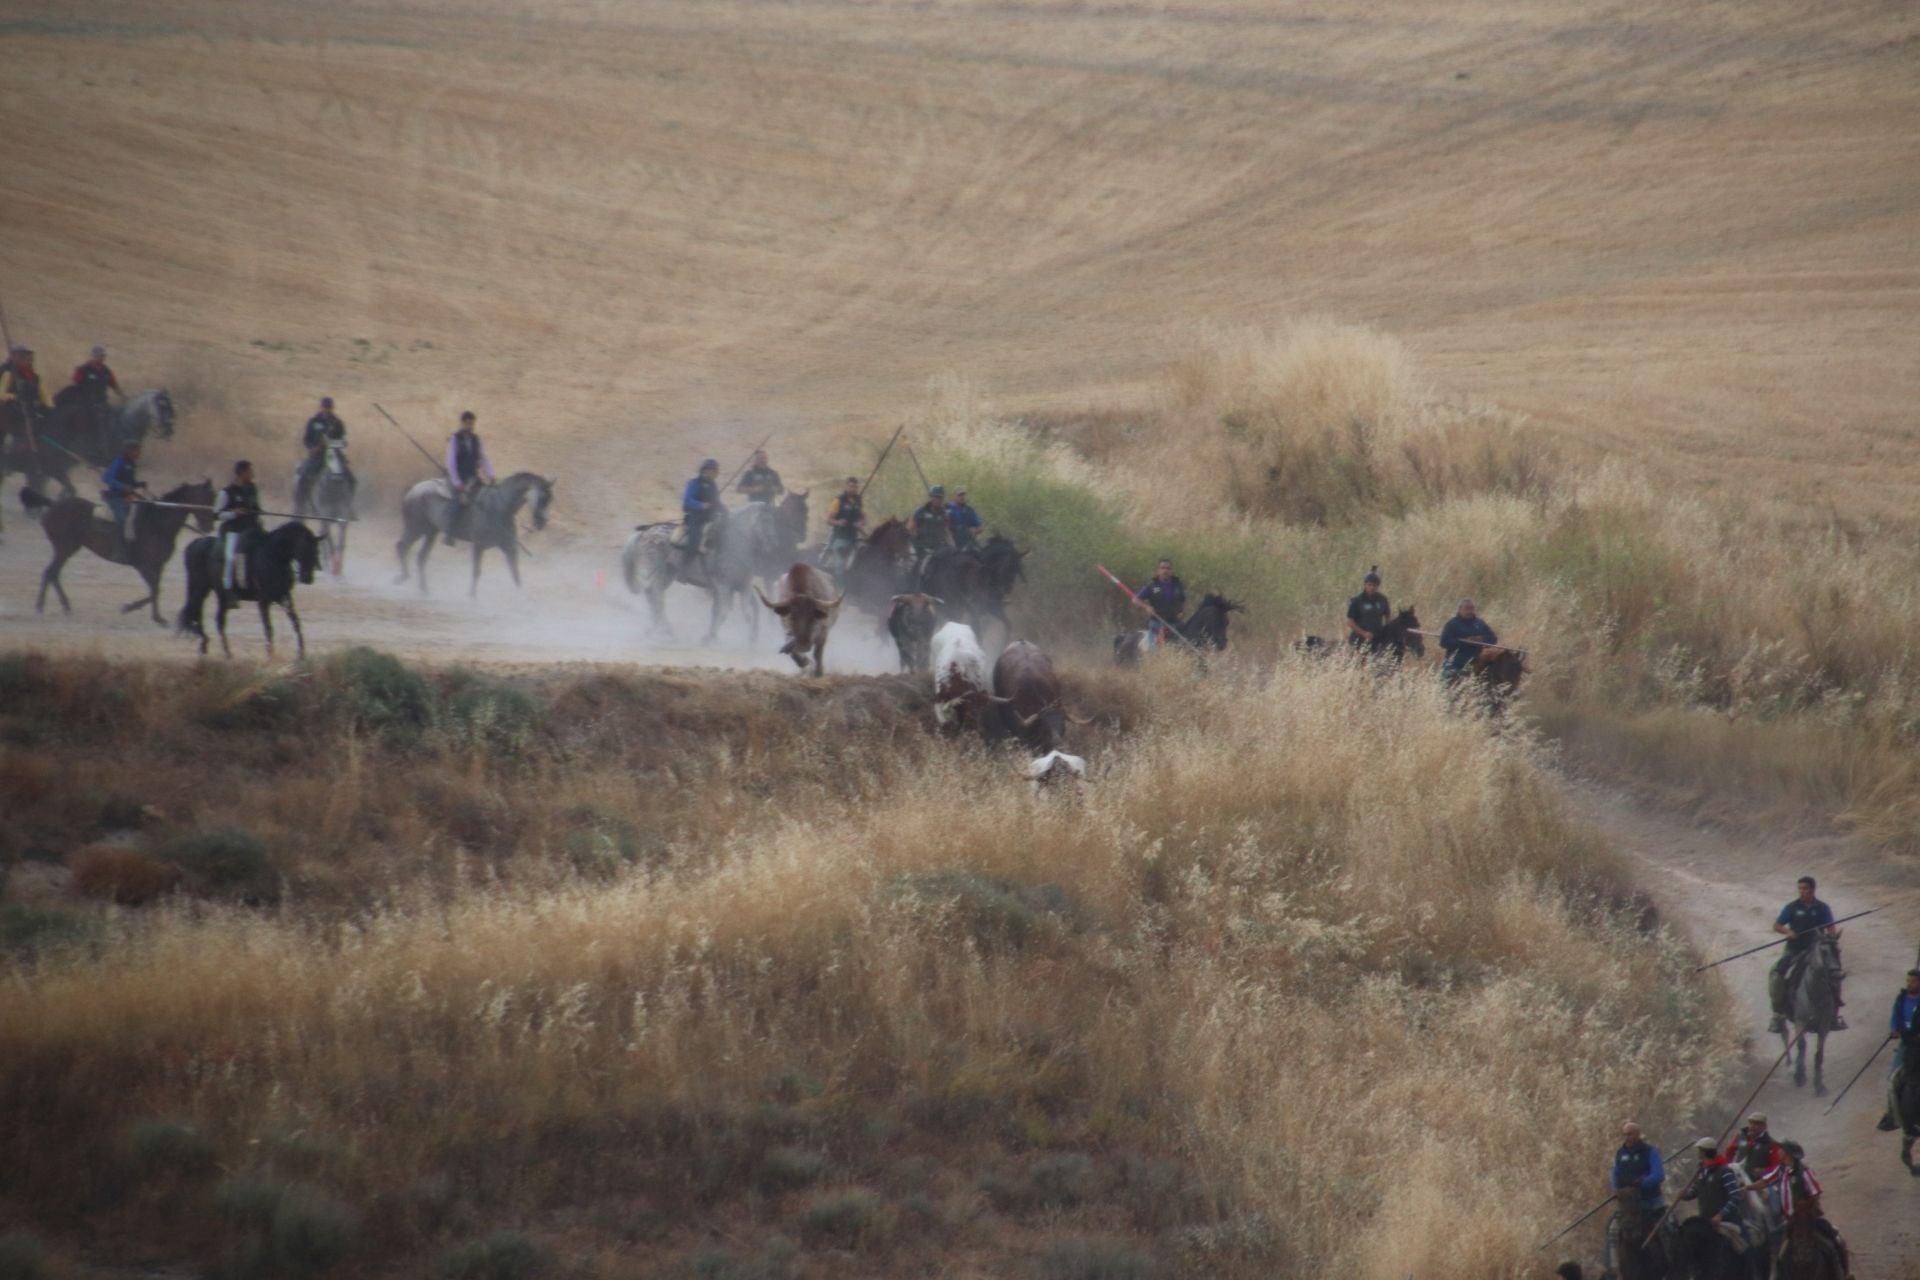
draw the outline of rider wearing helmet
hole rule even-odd
[[[329,445],[337,445],[344,449],[347,434],[343,421],[335,414],[333,398],[321,397],[318,410],[308,419],[303,430],[302,441],[305,457],[297,470],[294,499],[296,512],[309,500],[313,489],[325,466],[325,455]],[[357,487],[357,481],[348,467],[345,471],[350,490]],[[341,464],[345,467],[344,453]]]
[[[946,505],[944,486],[934,485],[929,488],[927,502],[915,509],[911,522],[918,569],[923,569],[927,561],[940,551],[952,549],[954,542]]]

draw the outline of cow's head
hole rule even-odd
[[[794,658],[796,664],[804,664],[803,655],[824,641],[844,598],[844,593],[828,602],[806,594],[796,595],[777,604],[769,600],[756,585],[755,591],[764,605],[781,618],[789,640],[780,651]]]

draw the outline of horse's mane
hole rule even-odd
[[[196,496],[196,491],[204,490],[210,493],[214,487],[210,479],[204,479],[197,482],[186,482],[181,484],[161,495],[161,501],[177,502],[185,498]]]

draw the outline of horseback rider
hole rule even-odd
[[[1178,627],[1184,613],[1186,594],[1183,582],[1175,576],[1171,559],[1163,558],[1158,562],[1154,577],[1134,594],[1134,606],[1148,615],[1146,649],[1156,648],[1162,641],[1164,630]]]
[[[717,459],[707,458],[702,461],[695,477],[691,478],[684,487],[682,500],[683,520],[683,534],[678,545],[682,551],[682,567],[687,569],[702,552],[706,529],[715,519],[724,514],[717,481],[719,466]]]
[[[1751,1182],[1758,1182],[1778,1166],[1781,1158],[1779,1145],[1768,1130],[1768,1120],[1765,1114],[1756,1112],[1749,1115],[1744,1125],[1727,1146],[1726,1157],[1741,1167]]]
[[[482,442],[475,429],[477,418],[472,410],[461,412],[458,428],[449,438],[446,467],[455,504],[444,539],[446,545],[451,546],[464,536],[471,517],[471,504],[482,484],[495,482],[495,474]]]
[[[842,493],[831,502],[828,513],[829,536],[825,559],[842,569],[850,563],[861,536],[864,522],[863,501],[859,477],[848,476]]]
[[[1381,578],[1375,565],[1364,577],[1362,592],[1350,599],[1346,617],[1349,631],[1348,644],[1355,647],[1377,643],[1381,629],[1392,616],[1390,602],[1381,590]]]
[[[1752,1222],[1744,1186],[1730,1156],[1720,1152],[1713,1137],[1702,1137],[1695,1143],[1700,1164],[1679,1200],[1698,1200],[1698,1212],[1723,1233],[1742,1255],[1755,1245],[1764,1243],[1764,1232],[1754,1230],[1759,1225]]]
[[[24,342],[12,345],[7,361],[0,365],[0,405],[15,404],[18,417],[16,430],[22,434],[28,450],[37,449],[34,430],[38,420],[53,408],[53,403],[41,377],[35,369],[33,349]]]
[[[946,508],[953,545],[960,551],[978,551],[977,532],[984,526],[979,512],[968,504],[966,486],[957,486],[953,498]]]
[[[72,385],[80,389],[79,393],[91,413],[97,414],[107,407],[110,392],[125,400],[124,392],[117,382],[117,377],[106,363],[107,348],[96,343],[91,349],[89,359],[75,368],[72,378]]]
[[[756,450],[747,469],[736,486],[736,491],[745,495],[750,502],[769,504],[786,492],[778,472],[770,467],[765,449]]]
[[[123,551],[131,545],[131,522],[135,503],[146,486],[136,475],[141,453],[141,444],[136,440],[127,443],[119,454],[102,473],[102,497],[113,516],[119,548]]]
[[[954,542],[946,507],[944,486],[933,485],[928,489],[928,501],[914,510],[911,520],[916,561],[916,573],[923,571],[928,561],[940,551],[952,549]]]
[[[215,508],[224,556],[224,588],[230,592],[236,588],[236,571],[241,561],[244,547],[260,529],[260,501],[251,461],[242,460],[235,463],[233,478],[218,494]]]
[[[346,429],[343,422],[335,413],[332,396],[321,397],[317,411],[307,420],[302,432],[302,446],[305,456],[297,471],[294,497],[296,512],[310,499],[313,489],[324,470],[326,449],[332,444],[346,445]],[[343,452],[342,461],[350,492],[357,488],[357,479],[346,465]]]
[[[1641,1127],[1630,1119],[1622,1125],[1622,1142],[1615,1152],[1608,1174],[1608,1191],[1624,1206],[1633,1204],[1648,1221],[1665,1214],[1665,1206],[1662,1191],[1665,1173],[1662,1157],[1658,1148],[1644,1140]],[[1613,1273],[1613,1258],[1620,1228],[1619,1215],[1617,1211],[1607,1225],[1604,1245],[1606,1256],[1603,1271]]]
[[[1473,658],[1498,644],[1497,634],[1477,613],[1475,602],[1470,597],[1459,600],[1456,615],[1444,624],[1438,644],[1446,655],[1443,665],[1443,676],[1450,684],[1460,678]]]
[[[1821,1202],[1822,1190],[1810,1167],[1804,1163],[1804,1150],[1797,1141],[1788,1140],[1780,1144],[1783,1159],[1762,1181],[1776,1187],[1782,1220],[1787,1223],[1804,1222],[1832,1244],[1842,1264],[1842,1276],[1850,1273],[1847,1247],[1834,1226],[1824,1215]]]
[[[1897,1041],[1889,1071],[1889,1097],[1887,1110],[1877,1125],[1881,1131],[1891,1131],[1899,1127],[1892,1090],[1906,1064],[1913,1061],[1920,1070],[1920,967],[1907,971],[1904,988],[1894,998],[1889,1023],[1889,1039]]]
[[[1772,1011],[1769,1032],[1783,1033],[1786,1018],[1790,1013],[1790,978],[1809,957],[1820,935],[1835,939],[1839,937],[1831,908],[1815,896],[1816,882],[1812,876],[1803,876],[1797,882],[1797,897],[1780,910],[1772,931],[1788,936],[1783,955],[1770,972],[1769,985]],[[1834,980],[1835,1013],[1834,1030],[1847,1030],[1846,1023],[1839,1010],[1844,1006],[1838,977]]]

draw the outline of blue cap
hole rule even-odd
[[[706,458],[701,463],[698,469],[702,471],[710,469],[718,470],[719,466],[719,462],[713,458]]]
[[[929,488],[929,497],[943,497],[945,493],[944,487],[940,485],[934,485]]]

